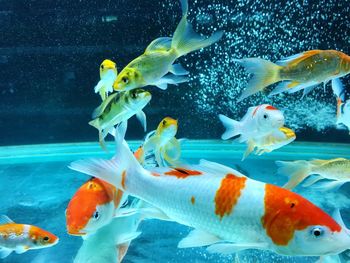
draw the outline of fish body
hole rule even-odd
[[[99,93],[101,97],[102,101],[103,101],[107,98],[109,93],[113,92],[113,84],[117,77],[117,72],[116,63],[110,60],[106,59],[101,63],[100,68],[100,80],[94,89],[95,93]]]
[[[74,263],[120,263],[126,254],[131,241],[141,233],[136,231],[143,218],[143,215],[139,213],[135,213],[127,216],[113,218],[111,222],[99,229],[93,234],[84,239],[84,241],[77,254],[74,260]],[[138,200],[135,202],[143,202]]]
[[[270,105],[266,104],[264,104],[254,107],[250,107],[244,117],[240,121],[236,121],[225,116],[220,114],[219,117],[221,121],[226,129],[221,138],[225,140],[235,136],[239,136],[237,140],[241,143],[245,142],[252,145],[258,144],[262,144],[266,141],[263,140],[269,140],[267,136],[276,136],[272,134],[277,132],[280,137],[281,135],[279,130],[284,124],[284,117],[281,111]]]
[[[59,241],[58,237],[51,233],[36,226],[24,224],[19,224],[15,223],[10,219],[6,216],[2,215],[0,218],[0,258],[2,259],[10,255],[14,251],[19,254],[21,254],[29,250],[38,249],[54,246]]]
[[[170,219],[182,224],[195,228],[190,234],[179,243],[179,247],[185,247],[208,246],[209,252],[226,253],[234,253],[240,250],[252,248],[271,250],[279,254],[317,256],[328,254],[337,254],[348,248],[350,244],[349,230],[302,196],[282,188],[250,179],[237,171],[225,166],[203,160],[197,165],[174,168],[156,168],[149,171],[141,167],[131,153],[119,129],[116,137],[118,142],[117,152],[113,160],[94,160],[78,161],[71,164],[69,168],[94,176],[99,177],[162,210]]]
[[[139,120],[143,126],[146,131],[146,116],[142,110],[148,103],[151,99],[151,93],[148,92],[141,89],[137,89],[135,90],[129,91],[118,94],[118,93],[111,94],[99,107],[95,109],[92,116],[93,120],[88,123],[99,130],[99,141],[103,149],[104,147],[104,139],[109,133],[113,133],[114,127],[121,122],[126,121],[133,116],[136,115]]]
[[[173,119],[169,117],[165,117],[159,124],[156,130],[149,133],[146,137],[143,147],[144,153],[148,153],[150,150],[154,153],[156,161],[159,166],[165,166],[168,164],[173,165],[177,164],[181,154],[181,150],[179,141],[175,137],[177,132],[178,126],[177,120]]]
[[[289,162],[277,161],[276,163],[279,167],[278,171],[280,174],[287,175],[290,179],[284,187],[290,189],[295,187],[305,179],[311,175],[317,175],[311,180],[307,182],[305,186],[310,186],[323,179],[327,179],[332,181],[320,184],[319,188],[323,188],[323,190],[330,190],[336,188],[338,188],[345,183],[350,181],[350,160],[342,158],[338,158],[334,159],[328,160],[323,160],[299,161]]]
[[[243,159],[245,159],[251,152],[255,151],[255,154],[260,155],[264,153],[268,153],[280,148],[290,143],[296,139],[296,135],[295,135],[294,131],[286,127],[282,127],[278,129],[278,132],[274,132],[273,134],[262,137],[255,139],[253,139],[248,142],[248,146]]]
[[[188,9],[188,4],[187,0],[181,0],[182,12],[183,15],[181,20],[174,33],[173,38],[167,37],[163,37],[153,40],[143,54],[132,61],[121,71],[113,85],[113,88],[118,91],[124,91],[142,87],[149,85],[154,85],[162,89],[166,89],[168,84],[176,84],[188,81],[187,74],[189,73],[179,64],[174,64],[176,59],[189,53],[208,46],[220,40],[223,34],[223,31],[218,31],[208,38],[201,36],[194,31],[191,24],[187,21]]]
[[[332,86],[333,92],[336,97],[337,101],[337,105],[336,122],[337,127],[341,127],[345,126],[350,132],[350,100],[345,101],[345,89],[340,79],[333,79],[332,82]]]
[[[249,58],[240,60],[236,60],[245,67],[248,72],[255,74],[242,94],[239,100],[242,100],[258,92],[263,90],[268,86],[277,82],[282,81],[269,95],[272,95],[287,91],[291,93],[304,89],[304,95],[311,91],[313,87],[321,83],[327,83],[329,80],[347,75],[350,71],[350,57],[342,52],[334,50],[310,50],[287,58],[276,62],[276,64],[269,61],[258,58]]]
[[[104,181],[97,178],[92,178],[85,183],[79,188],[70,201],[67,207],[66,214],[66,222],[67,232],[71,235],[87,236],[93,234],[99,229],[111,222],[116,213],[116,211],[127,199],[127,195],[120,190],[117,189],[112,185]]]

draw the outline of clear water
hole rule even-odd
[[[46,249],[29,251],[21,255],[13,254],[7,258],[3,262],[39,263],[43,262],[58,263],[72,262],[83,240],[79,237],[70,236],[66,233],[65,222],[65,210],[70,199],[77,189],[88,179],[85,175],[69,170],[67,166],[70,162],[81,158],[96,157],[109,158],[110,156],[101,151],[97,143],[84,143],[80,144],[60,144],[0,147],[0,165],[1,189],[0,202],[2,206],[1,211],[17,222],[26,223],[37,225],[54,233],[59,236],[60,241],[56,246]],[[241,171],[254,179],[279,185],[285,184],[286,178],[276,175],[275,160],[292,160],[318,158],[326,159],[350,156],[350,149],[346,144],[294,143],[274,152],[259,157],[251,156],[244,162],[239,161],[245,148],[241,145],[209,140],[205,141],[188,141],[184,143],[183,152],[184,158],[195,164],[199,159],[203,158],[230,166]],[[177,243],[189,232],[189,228],[178,224],[155,220],[149,220],[141,223],[140,228],[142,235],[133,241],[123,262],[179,262],[197,263],[202,262],[230,262],[237,260],[236,256],[222,256],[207,253],[204,248],[188,249],[177,249]],[[345,223],[350,225],[350,205],[349,186],[345,185],[339,192],[325,192],[306,190],[301,187],[297,188],[298,192],[330,213],[336,208],[340,208]],[[240,262],[315,262],[318,258],[308,257],[287,257],[264,251],[249,250],[238,254]],[[132,141],[130,145],[134,149],[141,143]],[[343,260],[350,259],[345,251],[341,256]],[[109,144],[109,150],[113,152],[113,144]]]

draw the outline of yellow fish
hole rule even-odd
[[[187,21],[188,9],[188,4],[187,0],[181,0],[182,10],[183,16],[174,33],[173,38],[167,37],[161,37],[156,39],[148,46],[143,54],[132,61],[121,71],[113,85],[114,90],[119,91],[124,91],[142,87],[149,85],[157,86],[161,89],[165,90],[168,84],[176,84],[188,81],[187,74],[189,73],[179,64],[173,64],[178,58],[196,50],[206,47],[220,40],[223,35],[223,31],[218,31],[208,38],[201,36],[193,30],[192,25]]]
[[[154,152],[155,158],[157,163],[160,167],[167,166],[168,163],[172,166],[179,164],[179,160],[181,153],[180,143],[175,137],[177,132],[178,126],[177,120],[173,119],[169,117],[165,117],[159,124],[156,130],[149,133],[146,137],[145,142],[142,148],[144,154],[150,151]]]
[[[106,59],[101,63],[100,68],[100,80],[94,89],[95,93],[99,93],[101,97],[102,101],[103,101],[108,97],[108,93],[114,92],[113,91],[113,84],[117,77],[117,72],[116,63],[110,60]]]
[[[282,81],[269,95],[274,95],[286,91],[290,94],[303,89],[305,95],[311,91],[316,86],[321,83],[326,83],[331,80],[337,78],[347,75],[350,71],[350,57],[342,52],[334,50],[311,50],[298,54],[297,54],[274,63],[260,58],[248,58],[239,60],[235,60],[243,65],[249,73],[254,74],[247,87],[240,97],[240,101],[260,91],[262,91],[269,85]]]

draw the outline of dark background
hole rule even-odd
[[[154,39],[161,36],[171,36],[181,16],[179,1],[166,0],[162,1],[145,0],[85,1],[30,1],[24,0],[10,1],[0,0],[0,131],[0,145],[9,145],[43,143],[93,141],[97,140],[97,131],[87,124],[92,111],[100,102],[100,98],[92,91],[99,79],[98,66],[106,58],[116,61],[119,71],[131,60],[141,54],[148,44]],[[260,56],[273,60],[311,49],[338,49],[350,54],[349,22],[350,18],[349,1],[235,1],[213,0],[190,1],[190,19],[197,31],[207,34],[219,28],[225,29],[225,36],[218,44],[180,59],[181,63],[191,72],[191,81],[177,87],[172,85],[166,92],[150,86],[153,97],[152,102],[145,109],[148,119],[148,130],[153,130],[164,116],[171,116],[179,119],[179,136],[192,139],[219,138],[223,129],[216,116],[221,112],[236,118],[242,117],[248,107],[266,102],[285,108],[290,100],[300,100],[300,96],[289,95],[288,99],[279,98],[271,101],[260,94],[240,104],[234,103],[245,85],[248,77],[244,70],[233,63],[234,58]],[[311,125],[300,121],[297,131],[298,140],[350,142],[347,130],[335,130],[333,126],[317,130]],[[335,112],[335,102],[329,86],[325,93],[321,87],[310,95],[312,99],[333,107]],[[141,126],[133,117],[129,122],[128,139],[141,139],[144,135]],[[321,121],[325,120],[314,111],[306,114],[313,114]],[[348,80],[345,76],[344,83],[348,86]]]

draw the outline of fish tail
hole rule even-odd
[[[173,37],[172,41],[171,46],[177,53],[177,57],[179,57],[199,49],[207,47],[221,39],[223,35],[223,31],[217,31],[209,37],[202,36],[195,32],[191,24],[187,21],[188,9],[188,0],[181,0],[182,12],[182,18],[175,31]]]
[[[246,98],[260,91],[262,91],[268,86],[277,82],[281,80],[279,72],[282,67],[271,62],[260,58],[245,58],[247,59],[234,60],[244,66],[247,72],[253,75],[246,88],[240,96],[239,101],[241,101]]]
[[[283,187],[287,189],[292,189],[298,185],[300,183],[307,177],[310,175],[312,166],[309,162],[305,161],[298,161],[290,162],[280,161],[276,161],[276,165],[279,167],[278,170],[278,174],[284,175],[289,177],[289,180]]]
[[[219,118],[226,129],[226,131],[222,134],[221,138],[224,140],[226,140],[230,138],[241,134],[241,126],[240,122],[234,120],[229,118],[226,116],[225,115],[219,114]]]
[[[117,128],[115,136],[117,149],[115,155],[112,159],[108,160],[100,159],[91,159],[75,161],[70,164],[69,168],[76,171],[95,177],[99,178],[115,186],[115,187],[124,191],[126,190],[132,194],[136,194],[131,191],[127,186],[128,186],[127,182],[130,180],[137,182],[139,180],[130,179],[130,177],[142,176],[146,173],[149,173],[144,169],[142,167],[137,160],[133,155],[124,139],[124,134],[125,134],[123,130],[124,126],[120,124]]]

